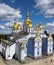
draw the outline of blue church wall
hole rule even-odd
[[[53,41],[53,53],[54,51],[54,39]]]
[[[34,56],[34,40],[33,39],[29,39],[28,41],[27,48],[27,55],[33,58]]]
[[[47,38],[43,38],[42,41],[42,53],[43,55],[47,54]]]

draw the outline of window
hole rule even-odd
[[[39,47],[39,43],[38,41],[38,45]]]
[[[51,52],[51,47],[49,51]]]
[[[24,44],[25,53],[27,53],[27,46],[28,45]]]
[[[39,55],[39,47],[37,50],[37,54]]]

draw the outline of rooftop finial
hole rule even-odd
[[[28,11],[26,14],[26,19],[29,19],[30,17],[30,15]]]

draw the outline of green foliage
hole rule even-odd
[[[0,41],[1,39],[1,38],[7,40],[7,36],[10,36],[12,34],[4,34],[6,35],[0,34]]]

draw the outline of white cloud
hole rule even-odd
[[[0,34],[8,34],[12,33],[12,30],[11,29],[7,30],[9,29],[0,29]]]
[[[40,14],[44,12],[45,12],[45,17],[50,17],[54,17],[54,0],[35,0],[36,4],[34,7],[39,9],[41,11],[39,12],[37,13]],[[49,15],[50,16],[48,16],[48,15]]]
[[[15,21],[9,21],[11,22],[6,22],[4,25],[7,27],[12,27]],[[21,25],[22,27],[23,23],[24,22],[19,22],[17,21],[16,23]]]
[[[50,23],[47,23],[44,27],[45,30],[49,33],[54,34],[54,22]]]
[[[15,21],[8,21],[10,22],[6,22],[4,25],[7,27],[12,27],[14,22]]]
[[[50,23],[48,23],[44,26],[54,26],[54,22]]]
[[[9,21],[11,22],[6,22],[6,23],[2,25],[0,23],[0,34],[10,34],[12,31],[12,27],[14,23],[14,21]],[[23,27],[23,22],[16,22],[16,23],[21,25],[22,29]]]
[[[17,19],[22,18],[21,11],[19,9],[17,10],[9,6],[4,3],[3,3],[1,4],[0,5],[0,20],[13,20]]]
[[[6,25],[1,25],[0,23],[0,34],[10,34],[12,31],[12,29],[5,26]]]
[[[9,21],[4,23],[6,24],[1,25],[0,23],[0,34],[3,33],[4,34],[8,34],[12,32],[12,28],[11,28],[13,24],[15,21],[15,20],[18,21],[22,18],[22,15],[20,9],[15,9],[11,7],[10,6],[5,4],[6,3],[0,3],[0,22],[1,20],[5,21]],[[22,24],[22,22],[19,23]]]
[[[5,25],[6,23],[2,25],[0,23],[0,29],[5,29],[3,30],[8,29],[12,29],[10,27]]]
[[[0,26],[1,29],[5,29],[5,26],[1,25]]]
[[[53,9],[49,9],[45,12],[44,16],[45,14],[45,17],[49,18],[50,17],[54,17],[54,7]]]
[[[36,4],[37,3],[34,7],[36,8],[37,7],[41,9],[42,10],[43,10],[47,9],[50,5],[52,1],[53,0],[35,0]]]
[[[0,23],[0,34],[8,34],[12,33],[12,29],[5,26],[6,25],[1,25]]]

